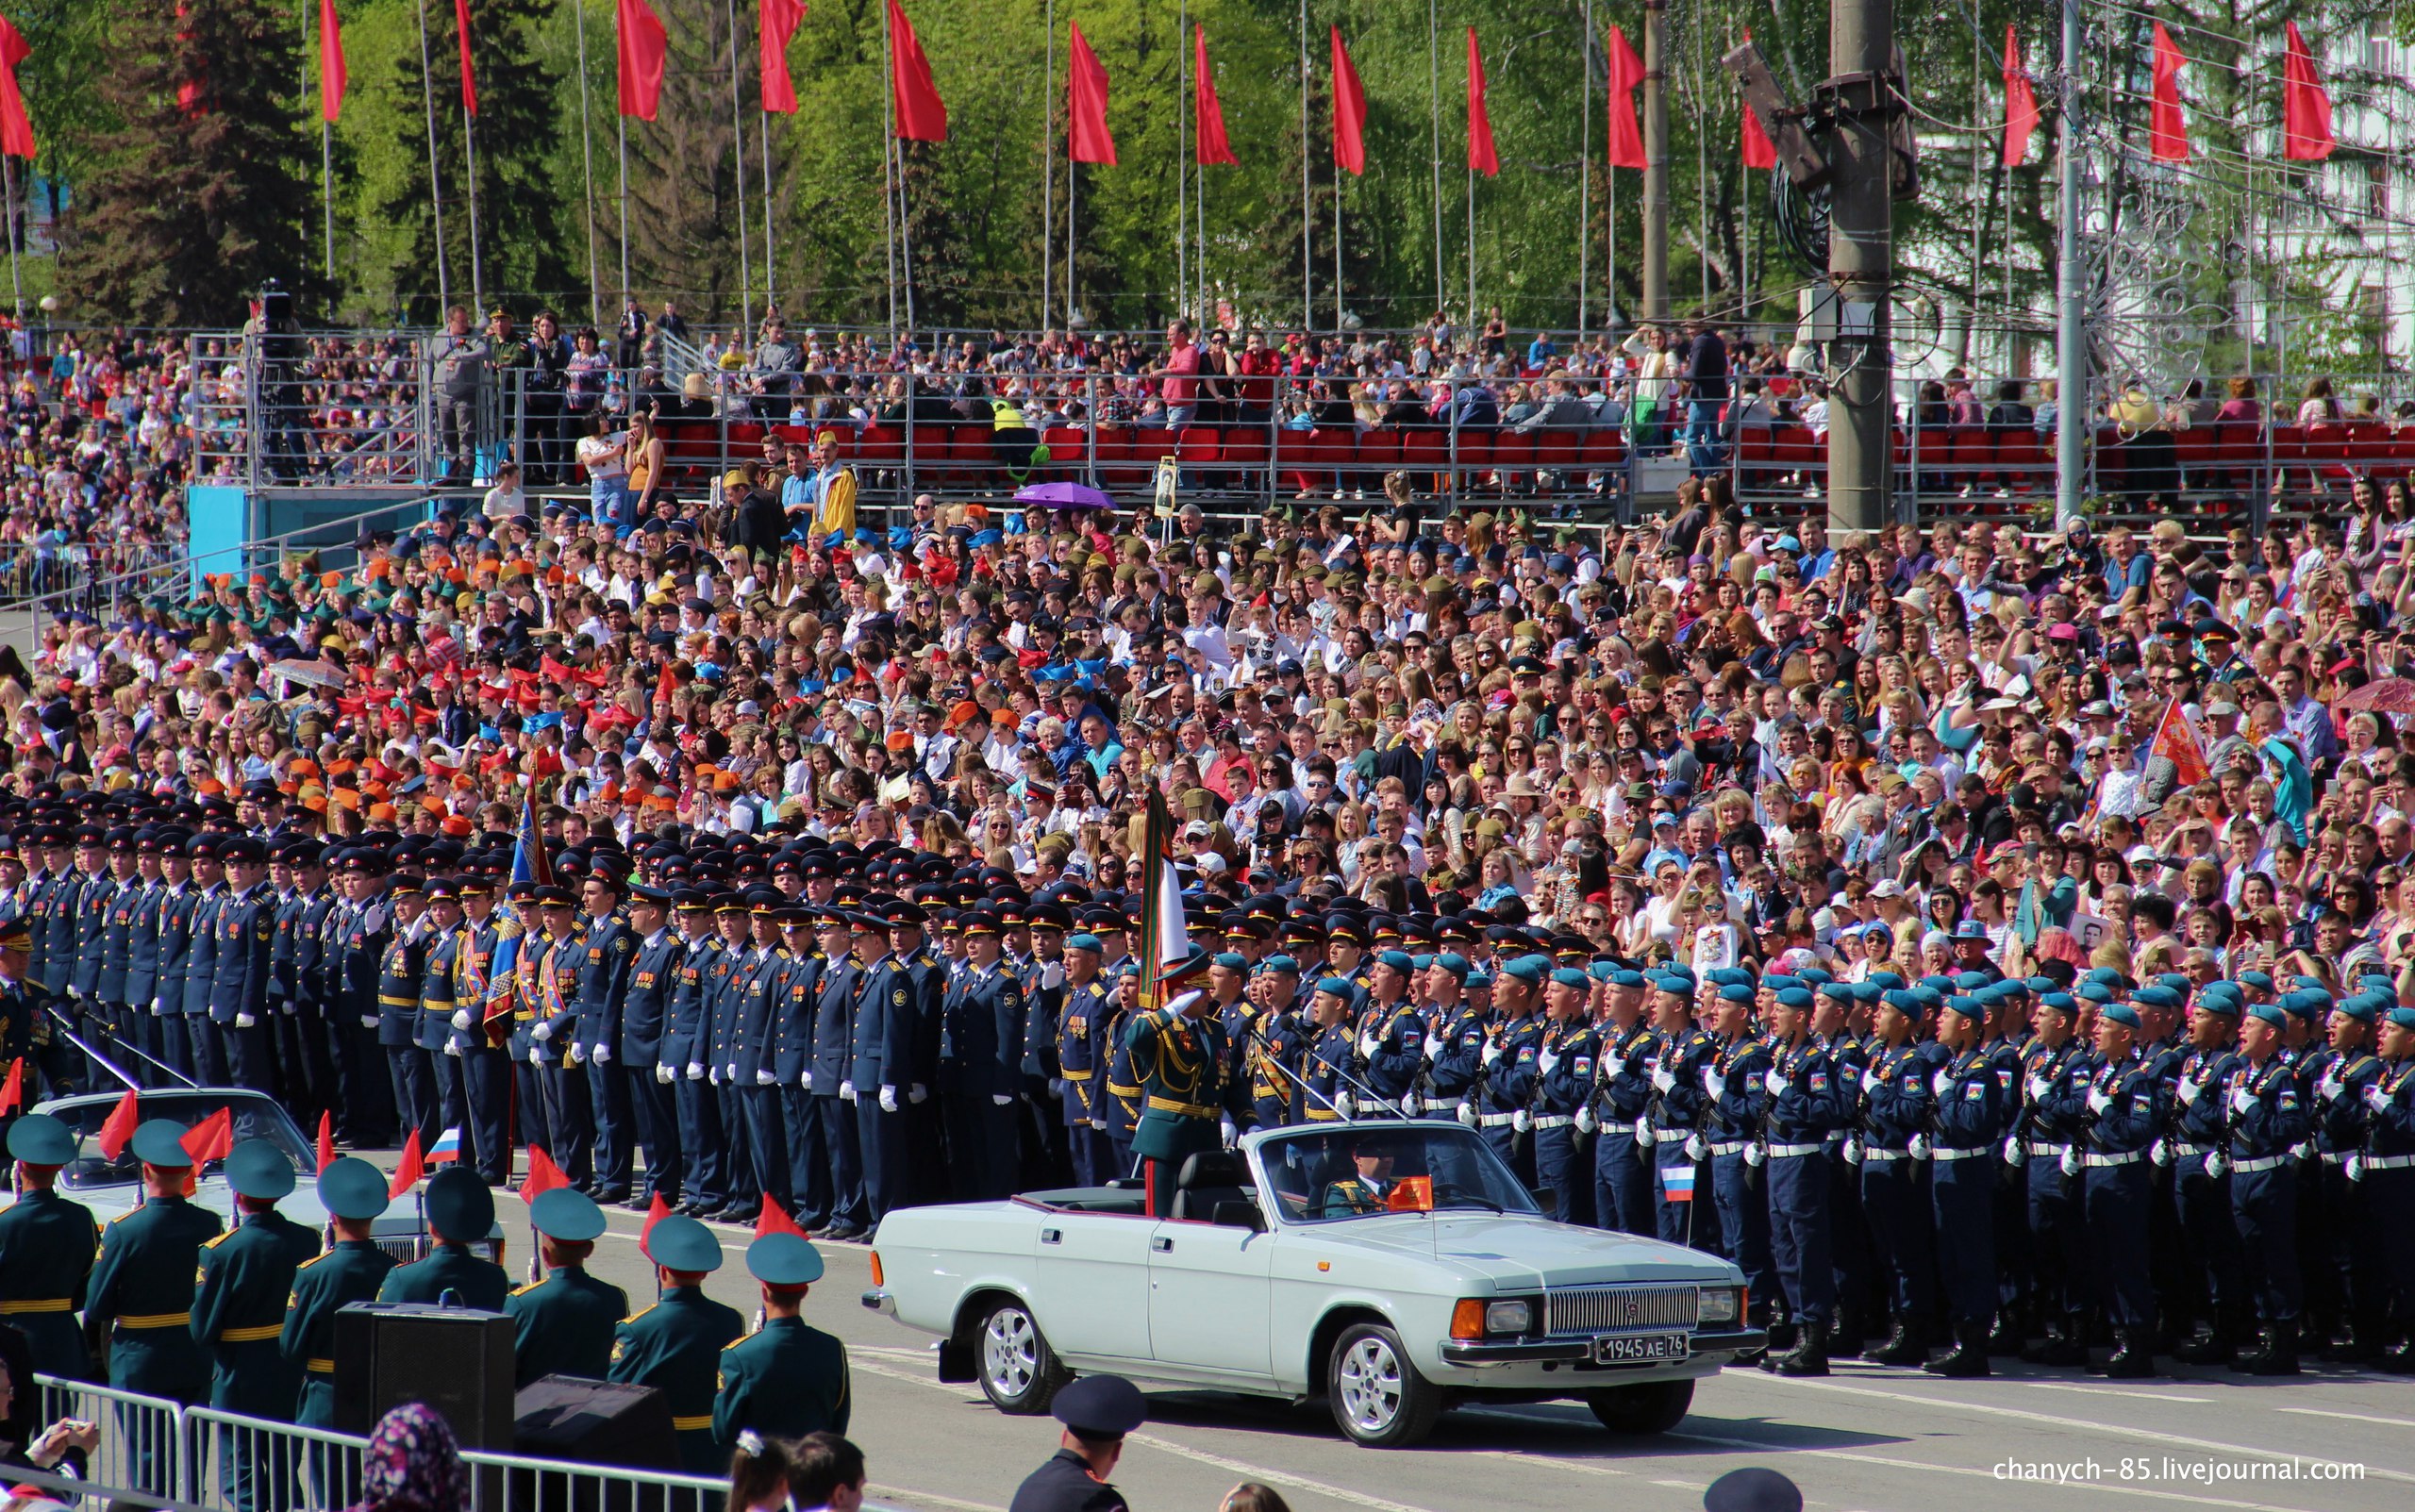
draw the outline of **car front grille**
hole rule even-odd
[[[1631,1330],[1693,1328],[1698,1321],[1700,1288],[1690,1285],[1664,1287],[1583,1287],[1554,1288],[1546,1293],[1544,1319],[1547,1336],[1578,1336]]]

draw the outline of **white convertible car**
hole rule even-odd
[[[1008,1201],[899,1209],[879,1223],[866,1305],[937,1335],[941,1379],[975,1380],[1002,1412],[1038,1415],[1078,1371],[1114,1372],[1156,1383],[1301,1401],[1324,1395],[1342,1432],[1360,1444],[1400,1447],[1421,1439],[1441,1409],[1461,1402],[1582,1399],[1609,1430],[1648,1435],[1672,1429],[1689,1410],[1694,1381],[1766,1340],[1747,1324],[1742,1273],[1724,1259],[1667,1243],[1553,1222],[1481,1138],[1454,1122],[1319,1123],[1249,1135],[1237,1152],[1196,1155],[1185,1161],[1167,1221],[1144,1216],[1141,1191],[1114,1187],[1029,1193]]]

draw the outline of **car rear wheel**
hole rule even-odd
[[[1020,1302],[1006,1298],[992,1304],[977,1326],[976,1347],[980,1384],[986,1396],[999,1411],[1009,1415],[1035,1416],[1047,1413],[1057,1391],[1072,1378],[1055,1355],[1028,1309]]]
[[[1421,1441],[1429,1432],[1441,1407],[1441,1390],[1417,1372],[1397,1333],[1387,1325],[1361,1322],[1346,1329],[1336,1341],[1329,1362],[1327,1387],[1332,1412],[1342,1432],[1357,1444],[1372,1447],[1405,1447]]]
[[[1694,1389],[1693,1380],[1676,1380],[1594,1390],[1586,1394],[1587,1404],[1602,1425],[1613,1433],[1631,1435],[1657,1435],[1674,1429],[1688,1415]]]

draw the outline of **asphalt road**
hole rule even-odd
[[[2415,1491],[2415,1392],[2406,1380],[2320,1365],[2296,1381],[2273,1382],[2189,1368],[2183,1376],[2116,1385],[2074,1371],[2011,1366],[1993,1380],[1949,1382],[1905,1371],[1840,1363],[1830,1380],[1796,1382],[1733,1369],[1701,1384],[1680,1430],[1656,1440],[1614,1440],[1575,1403],[1446,1414],[1426,1444],[1411,1451],[1359,1450],[1341,1439],[1321,1404],[1296,1407],[1203,1393],[1152,1393],[1152,1423],[1130,1442],[1113,1480],[1138,1512],[1211,1512],[1238,1481],[1272,1484],[1300,1512],[1365,1508],[1423,1512],[1556,1512],[1589,1504],[1660,1512],[1700,1507],[1703,1488],[1729,1469],[1757,1464],[1780,1468],[1804,1488],[1808,1506],[1855,1512],[1980,1512],[2192,1505],[2265,1512],[2340,1512],[2407,1506]],[[1005,1508],[1021,1478],[1055,1450],[1055,1422],[1000,1416],[974,1386],[939,1384],[928,1337],[859,1306],[870,1275],[867,1248],[824,1245],[829,1271],[808,1303],[807,1318],[848,1343],[856,1401],[851,1437],[867,1451],[876,1496],[898,1506],[960,1512]],[[652,1293],[651,1271],[635,1247],[642,1215],[614,1208],[593,1269],[641,1302]],[[741,1263],[747,1230],[720,1226],[728,1259],[708,1291],[753,1316],[757,1292]],[[497,1193],[515,1275],[527,1262],[525,1212],[509,1193]],[[2318,1462],[2352,1466],[2360,1479],[2315,1479]]]

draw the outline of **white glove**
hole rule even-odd
[[[1062,1078],[1053,1077],[1048,1080],[1048,1089],[1050,1097],[1058,1098],[1064,1097],[1068,1083]]]
[[[541,1068],[545,1064],[541,1050],[532,1046],[528,1053],[528,1062],[534,1067]]]
[[[1593,1133],[1598,1125],[1592,1107],[1589,1105],[1580,1108],[1574,1116],[1574,1126],[1580,1133]]]
[[[1062,986],[1064,974],[1061,963],[1052,961],[1043,965],[1038,979],[1040,988],[1044,990],[1053,990]]]
[[[2243,1115],[2256,1105],[2257,1099],[2244,1084],[2233,1088],[2227,1101],[2231,1112],[2236,1115]]]
[[[1545,1047],[1541,1053],[1538,1061],[1541,1073],[1547,1075],[1555,1072],[1561,1059],[1560,1053]]]
[[[738,1068],[736,1062],[727,1062],[721,1069],[723,1078],[734,1085],[738,1074]]]
[[[882,1111],[892,1113],[898,1111],[897,1090],[894,1086],[884,1085],[878,1088],[878,1106]]]
[[[1485,1066],[1489,1067],[1496,1063],[1501,1057],[1505,1049],[1501,1042],[1488,1038],[1481,1056],[1481,1063]]]
[[[2167,1141],[2158,1138],[2150,1148],[2150,1159],[2157,1168],[2170,1168],[2174,1162],[2174,1156]]]
[[[1927,1160],[1930,1156],[1932,1147],[1925,1134],[1916,1134],[1909,1139],[1907,1150],[1912,1159],[1919,1160]]]
[[[2191,1106],[2204,1090],[2204,1083],[2183,1075],[2175,1085],[2175,1094],[2182,1106]]]
[[[443,1047],[443,1054],[458,1057],[463,1053],[458,1041],[448,1040]]]
[[[1724,1098],[1726,1084],[1724,1076],[1715,1069],[1707,1065],[1703,1070],[1703,1079],[1706,1094],[1714,1101]]]
[[[381,1022],[379,1016],[372,1014],[365,1014],[360,1016],[359,1022],[363,1028],[373,1030],[379,1028]]]
[[[701,1062],[695,1061],[690,1061],[684,1069],[684,1074],[688,1080],[694,1080],[705,1079],[705,1068]]]
[[[2090,1112],[2101,1115],[2111,1105],[2111,1096],[2101,1088],[2092,1088],[2087,1099],[2087,1105]]]
[[[597,1064],[609,1064],[612,1059],[612,1053],[608,1044],[599,1043],[592,1052],[592,1057]]]
[[[1477,1127],[1478,1116],[1472,1102],[1463,1100],[1457,1108],[1457,1119],[1462,1125],[1472,1128]]]
[[[808,1093],[813,1090],[815,1084],[814,1072],[808,1069],[803,1072],[801,1079],[801,1086]]]
[[[708,1068],[707,1074],[709,1085],[718,1088],[722,1082],[722,1068],[717,1064]]]
[[[1343,1090],[1335,1094],[1332,1101],[1335,1111],[1344,1120],[1352,1118],[1355,1110],[1355,1102],[1350,1092]]]
[[[1953,1082],[1953,1078],[1949,1071],[1941,1069],[1934,1072],[1930,1080],[1930,1089],[1933,1097],[1942,1101]]]
[[[2051,1084],[2045,1076],[2032,1074],[2026,1085],[2027,1099],[2033,1103],[2042,1101],[2048,1093]]]
[[[1612,1055],[1605,1057],[1601,1063],[1604,1068],[1604,1075],[1607,1077],[1616,1077],[1625,1074],[1626,1064],[1624,1056]]]
[[[1090,1125],[1094,1131],[1105,1133],[1108,1129],[1108,1122],[1104,1117],[1091,1119]]]
[[[2376,1112],[2382,1110],[2388,1103],[2388,1097],[2380,1084],[2377,1082],[2366,1085],[2362,1100],[2367,1107]]]
[[[1015,1101],[1010,1094],[992,1094],[991,1100],[994,1106],[1009,1106]]]
[[[1222,1148],[1228,1152],[1236,1148],[1239,1133],[1236,1123],[1231,1118],[1227,1117],[1220,1121],[1220,1137]]]
[[[1767,1156],[1766,1150],[1757,1140],[1747,1145],[1743,1153],[1743,1158],[1748,1166],[1757,1169],[1765,1163]]]
[[[850,1104],[858,1103],[859,1093],[850,1081],[841,1083],[839,1095],[841,1101]]]
[[[909,1103],[918,1105],[926,1100],[928,1093],[924,1086],[921,1084],[911,1084],[908,1095]]]
[[[1423,1037],[1422,1049],[1424,1058],[1429,1062],[1438,1058],[1442,1047],[1442,1040],[1436,1035],[1429,1033]]]
[[[1376,1053],[1379,1043],[1377,1036],[1371,1031],[1361,1035],[1357,1042],[1358,1052],[1362,1058],[1372,1058]]]
[[[1707,1154],[1707,1147],[1706,1142],[1698,1133],[1688,1137],[1684,1145],[1684,1152],[1689,1160],[1701,1161]]]
[[[2289,1153],[2290,1158],[2296,1162],[2303,1162],[2313,1158],[2315,1155],[2315,1147],[2310,1139],[2292,1146]]]
[[[257,1018],[248,1011],[239,1011],[234,1018],[234,1025],[239,1029],[248,1029],[257,1025]]]
[[[1404,1117],[1410,1119],[1419,1118],[1423,1105],[1418,1093],[1412,1089],[1405,1093],[1399,1101],[1399,1107]]]
[[[297,1017],[299,1010],[296,1005],[288,1000],[279,1010],[282,1016],[291,1017]]]
[[[1862,1142],[1858,1136],[1848,1138],[1842,1152],[1844,1160],[1851,1166],[1859,1167],[1864,1161],[1864,1150]]]
[[[2081,1156],[2075,1148],[2064,1150],[2058,1163],[2058,1168],[2062,1174],[2068,1177],[2077,1175],[2082,1168]]]
[[[776,1076],[774,1071],[758,1069],[754,1077],[755,1086],[763,1087],[773,1086],[776,1085]]]
[[[1777,1070],[1774,1068],[1765,1074],[1763,1085],[1768,1095],[1774,1097],[1781,1095],[1787,1087],[1787,1078]]]
[[[2365,1161],[2362,1154],[2351,1155],[2345,1165],[2345,1172],[2348,1180],[2353,1183],[2361,1181],[2365,1174]]]
[[[542,1020],[536,1023],[531,1031],[532,1038],[540,1041],[549,1040],[554,1031],[554,1025],[551,1020]]]
[[[655,1080],[661,1085],[672,1085],[677,1077],[670,1065],[658,1063],[655,1069]]]
[[[2007,1138],[2002,1150],[2002,1155],[2008,1166],[2018,1169],[2025,1162],[2025,1149],[2017,1136]]]
[[[473,1022],[472,1017],[467,1009],[457,1009],[452,1016],[451,1023],[454,1030],[466,1032],[472,1027]]]
[[[1665,1066],[1655,1070],[1651,1077],[1652,1085],[1664,1094],[1673,1090],[1676,1083],[1674,1073]]]
[[[1512,1124],[1513,1130],[1519,1133],[1528,1132],[1531,1126],[1531,1116],[1528,1110],[1522,1108],[1515,1112]]]
[[[583,1064],[587,1057],[587,1053],[584,1047],[574,1041],[568,1047],[565,1054],[569,1063],[573,1065]]]
[[[2206,1173],[2209,1179],[2219,1179],[2228,1171],[2228,1161],[2219,1151],[2208,1155],[2206,1164]]]
[[[150,1004],[150,1011],[153,1017],[165,1017],[166,1009],[163,997],[155,997]]]
[[[1650,1148],[1657,1142],[1657,1135],[1649,1122],[1648,1118],[1639,1117],[1635,1122],[1633,1128],[1633,1137],[1639,1148]]]
[[[2328,1073],[2317,1083],[2317,1089],[2321,1097],[2325,1101],[2338,1101],[2344,1088],[2344,1085],[2336,1073]]]

